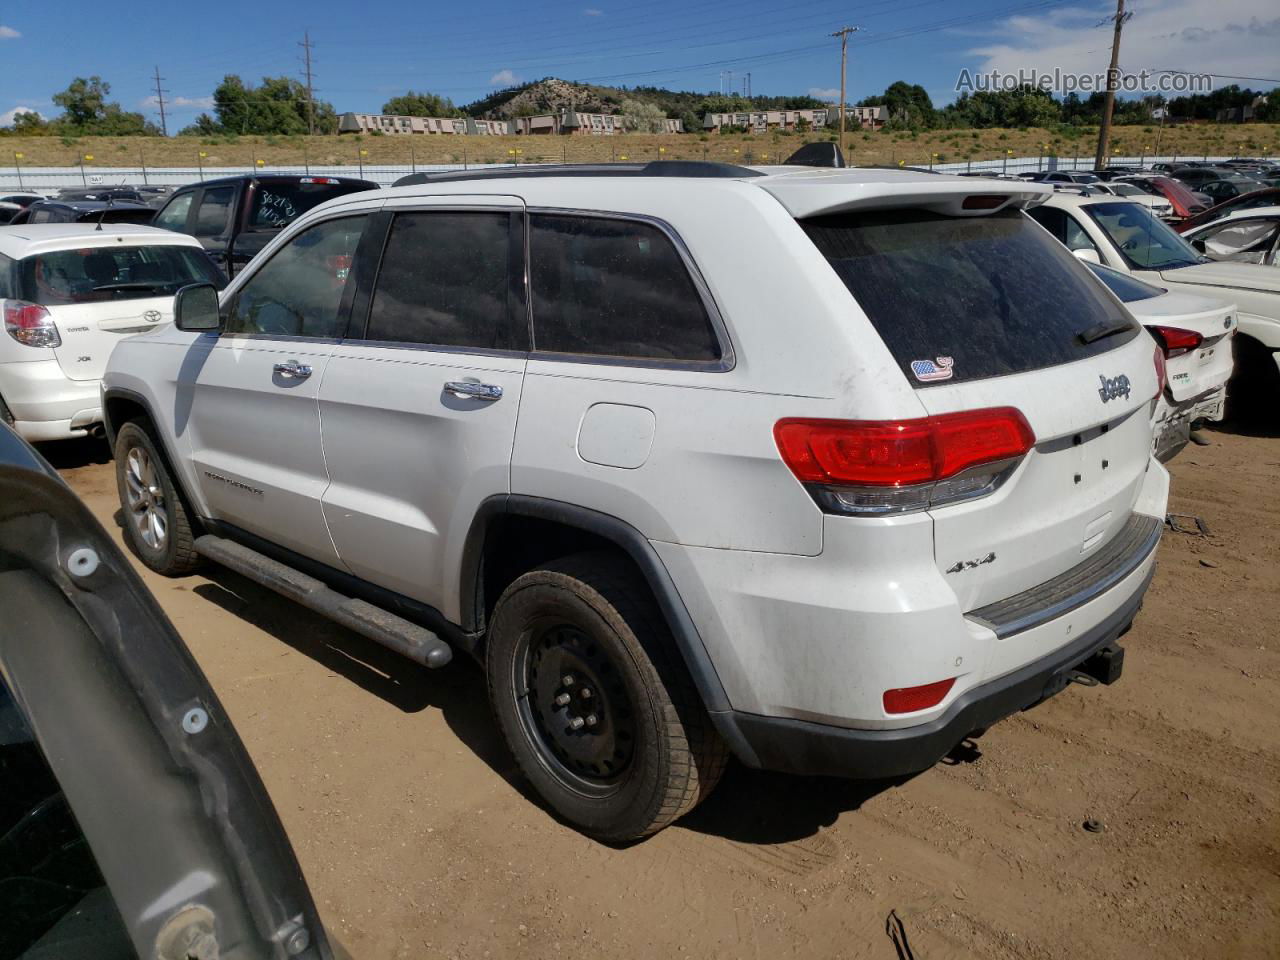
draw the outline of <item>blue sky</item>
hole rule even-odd
[[[8,123],[15,108],[57,113],[48,98],[76,76],[100,75],[123,107],[154,114],[152,73],[158,64],[171,105],[171,133],[206,108],[211,91],[227,72],[255,82],[265,75],[300,74],[303,30],[313,39],[317,95],[341,110],[376,111],[387,98],[411,88],[441,93],[462,104],[510,83],[547,76],[606,83],[717,91],[730,70],[738,90],[749,71],[754,94],[808,93],[833,98],[839,86],[839,43],[827,35],[847,23],[863,28],[850,42],[849,100],[879,92],[895,79],[922,84],[939,105],[953,99],[960,70],[1036,68],[1098,72],[1106,66],[1111,31],[1098,22],[1115,8],[1111,0],[859,0],[799,0],[786,4],[756,0],[655,0],[642,6],[598,0],[533,4],[509,0],[447,5],[384,0],[355,5],[349,2],[172,4],[122,16],[107,6],[74,0],[39,3],[0,3],[0,124]],[[1127,69],[1183,69],[1264,80],[1280,76],[1280,8],[1271,0],[1131,0],[1122,64]],[[1258,88],[1278,83],[1241,82]]]

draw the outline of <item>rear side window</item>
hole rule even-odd
[[[194,196],[193,192],[176,195],[154,218],[153,226],[178,232],[185,232],[189,210]]]
[[[16,299],[16,285],[14,273],[15,261],[5,255],[0,254],[0,299]]]
[[[57,251],[28,257],[19,262],[19,281],[23,299],[47,306],[173,296],[183,285],[210,282],[220,289],[226,281],[202,249],[175,245],[139,246],[118,246]]]
[[[572,215],[533,215],[530,219],[530,274],[536,351],[675,361],[715,361],[721,359],[721,349],[704,302],[672,240],[654,225],[635,221]]]
[[[811,218],[800,224],[853,295],[913,385],[977,380],[1054,366],[1108,351],[1136,336],[1139,329],[1064,247],[1015,209],[978,217],[949,217],[914,209]],[[1100,324],[1125,323],[1127,331],[1084,344],[1078,335]]]
[[[216,237],[226,233],[231,209],[235,195],[235,188],[231,186],[205,189],[197,211],[196,222],[191,234],[197,237]]]
[[[1087,264],[1088,268],[1123,302],[1128,303],[1141,301],[1159,296],[1166,292],[1164,289],[1137,279],[1119,271],[1096,264]]]
[[[526,349],[527,321],[522,316],[514,323],[511,302],[512,241],[511,214],[504,212],[432,212],[398,214],[393,221],[374,290],[366,339],[478,349]]]

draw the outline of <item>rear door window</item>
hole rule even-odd
[[[1111,350],[1137,335],[1139,328],[1115,301],[1104,293],[1069,252],[1016,209],[975,217],[950,217],[915,209],[824,216],[801,221],[801,225],[859,304],[913,385],[945,380],[952,383],[1020,373],[1071,362]],[[1101,324],[1124,324],[1123,332],[1084,343],[1080,334]]]
[[[527,318],[513,310],[512,271],[519,268],[519,246],[512,250],[512,214],[505,212],[417,212],[398,214],[393,220],[374,289],[366,336],[368,340],[479,349],[527,349]]]
[[[708,362],[722,359],[720,345],[703,299],[674,243],[662,230],[652,224],[628,220],[572,215],[535,214],[530,217],[530,277],[534,324],[534,348],[541,352],[655,360]]]

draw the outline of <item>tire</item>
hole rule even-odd
[[[1280,374],[1271,350],[1252,337],[1237,334],[1236,341],[1235,370],[1228,384],[1227,419],[1242,424],[1274,425],[1275,398],[1280,391]]]
[[[519,767],[543,799],[565,820],[592,837],[611,843],[637,839],[660,830],[694,808],[716,785],[727,763],[728,751],[713,727],[646,584],[622,559],[607,553],[584,553],[565,558],[519,576],[501,595],[490,623],[486,661],[490,698],[499,725]]]
[[[187,508],[168,466],[144,420],[133,420],[124,424],[118,432],[114,450],[118,493],[123,514],[125,538],[138,557],[153,571],[168,576],[178,576],[190,573],[199,566],[200,558],[194,547],[194,536]]]

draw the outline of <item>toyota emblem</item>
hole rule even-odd
[[[143,315],[143,319],[151,323],[157,323],[161,318],[161,313],[156,310],[146,310]]]

